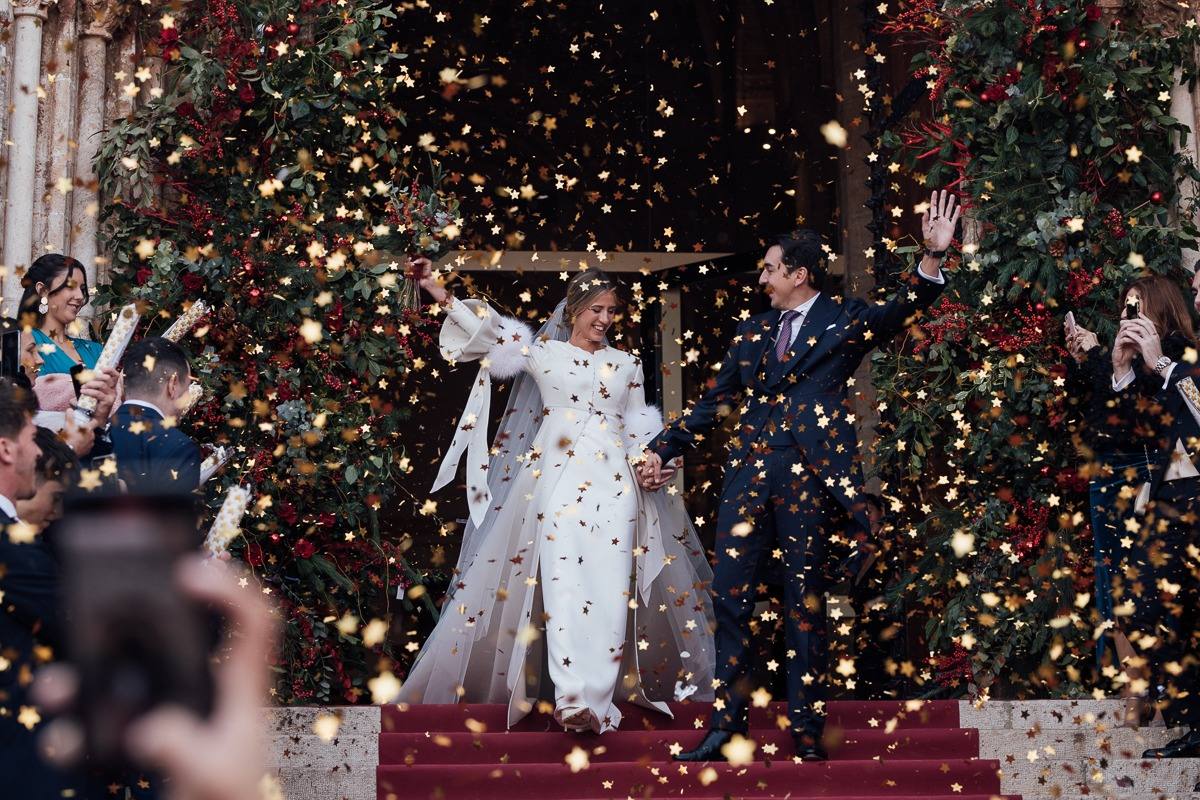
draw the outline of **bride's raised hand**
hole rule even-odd
[[[413,279],[417,281],[419,286],[424,290],[438,303],[445,303],[449,294],[434,274],[432,261],[424,256],[409,257],[406,268]]]

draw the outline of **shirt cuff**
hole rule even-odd
[[[1166,368],[1162,374],[1164,380],[1163,387],[1164,390],[1168,388],[1170,384],[1170,378],[1176,366],[1176,363],[1172,362],[1172,364]]]
[[[1114,373],[1112,380],[1112,390],[1118,392],[1123,390],[1133,383],[1135,376],[1134,370],[1130,369],[1119,381]]]
[[[932,277],[925,274],[923,270],[922,271],[918,265],[917,274],[923,279],[936,284],[945,284],[945,278],[940,266],[936,276]]]

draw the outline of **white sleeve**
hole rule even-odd
[[[936,276],[928,276],[918,267],[917,274],[923,279],[939,285],[945,284],[945,278],[940,266]]]
[[[1131,368],[1123,377],[1118,380],[1114,373],[1112,377],[1112,388],[1114,392],[1120,392],[1132,384],[1135,378],[1135,373]]]
[[[450,361],[485,360],[485,366],[492,377],[499,379],[511,378],[523,370],[533,343],[534,333],[528,326],[519,320],[501,315],[485,302],[478,300],[459,301],[455,298],[446,309],[446,318],[441,331],[439,342],[443,357]]]
[[[1162,375],[1164,380],[1163,385],[1163,389],[1168,388],[1170,384],[1170,378],[1176,366],[1176,362],[1172,362],[1165,370]]]
[[[631,386],[623,415],[625,434],[624,442],[627,453],[633,459],[640,459],[645,446],[649,442],[663,430],[663,419],[661,411],[656,407],[646,403],[645,398],[643,366],[639,360],[635,368],[635,385]]]

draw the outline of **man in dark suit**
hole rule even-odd
[[[118,409],[111,436],[119,474],[130,493],[157,494],[191,493],[199,487],[201,459],[198,445],[175,425],[185,406],[192,378],[187,355],[179,345],[159,337],[148,337],[129,346],[123,358],[125,400]]]
[[[34,496],[36,464],[41,451],[36,444],[33,417],[37,407],[32,393],[6,380],[0,380],[0,655],[7,663],[0,671],[0,775],[4,776],[6,796],[37,798],[64,797],[72,782],[66,775],[43,763],[37,754],[36,738],[44,722],[29,694],[33,673],[44,661],[57,655],[60,643],[57,594],[59,569],[55,558],[34,527],[17,519],[16,502]]]
[[[936,191],[922,220],[926,251],[916,276],[889,303],[872,305],[860,300],[835,298],[821,292],[826,273],[819,235],[807,228],[781,238],[767,250],[759,283],[769,295],[773,310],[742,322],[712,386],[692,408],[648,445],[641,480],[657,480],[663,465],[709,432],[724,414],[738,406],[741,414],[726,469],[717,521],[714,593],[717,697],[706,738],[696,749],[675,756],[680,761],[723,759],[722,748],[736,734],[748,731],[750,629],[758,564],[774,550],[782,551],[790,726],[799,759],[822,761],[823,705],[827,650],[823,587],[828,549],[849,528],[856,539],[865,539],[870,528],[865,509],[853,414],[846,390],[863,357],[878,344],[888,340],[938,297],[945,284],[939,265],[952,238],[959,215],[953,195]]]

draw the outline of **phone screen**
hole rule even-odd
[[[1127,301],[1125,308],[1125,319],[1138,319],[1140,312],[1140,300],[1132,299]]]
[[[195,551],[197,537],[195,510],[187,499],[109,497],[69,504],[56,540],[62,557],[68,657],[80,673],[80,692],[76,710],[84,728],[88,752],[98,765],[120,766],[130,763],[124,752],[125,729],[132,721],[159,705],[176,704],[205,716],[210,712],[212,689],[207,660],[213,627],[206,610],[181,594],[175,581],[175,567],[182,554]]]

